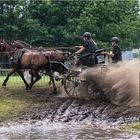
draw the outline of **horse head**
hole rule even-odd
[[[0,42],[0,52],[3,52],[5,49],[4,44],[4,40],[1,39]]]
[[[15,49],[15,48],[11,43],[4,39],[0,41],[0,52],[8,52],[16,50]]]

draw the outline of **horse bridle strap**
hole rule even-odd
[[[4,50],[4,47],[2,41],[0,44],[1,48],[1,52],[5,51]]]

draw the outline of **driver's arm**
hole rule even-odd
[[[110,52],[112,53],[107,52],[103,52],[100,54],[106,55],[110,57],[114,57],[114,53]]]
[[[106,56],[107,55],[112,58],[113,56],[114,58],[114,53],[111,52],[111,53],[106,52]]]
[[[78,48],[81,48],[79,50],[74,53],[77,54],[78,54],[84,51],[86,49],[82,46],[78,46]]]

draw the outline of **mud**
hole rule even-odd
[[[135,108],[123,106],[119,106],[111,104],[111,103],[100,100],[89,100],[69,98],[65,97],[61,97],[61,94],[56,96],[50,95],[44,97],[43,93],[41,94],[40,92],[34,93],[35,102],[19,117],[14,118],[9,121],[1,123],[0,128],[0,138],[3,139],[65,139],[116,139],[127,139],[132,138],[137,139],[137,135],[128,134],[117,130],[118,124],[131,122],[138,120],[138,116],[137,112]],[[47,94],[49,91],[47,89]]]
[[[95,126],[99,121],[100,123],[104,121],[111,126],[111,125],[130,122],[139,120],[138,119],[138,114],[137,109],[133,107],[123,106],[119,106],[111,104],[111,103],[99,100],[89,100],[69,98],[59,97],[59,95],[55,96],[49,96],[45,98],[43,98],[43,96],[38,97],[38,103],[34,104],[34,102],[27,111],[23,112],[23,113],[20,117],[16,117],[5,123],[1,123],[1,127],[4,124],[11,124],[11,122],[21,123],[27,121],[33,122],[34,123],[40,120],[48,119],[46,120],[49,122],[65,122],[70,123],[77,122],[75,123],[81,122],[90,123],[90,125],[94,125]]]

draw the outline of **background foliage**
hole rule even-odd
[[[0,36],[11,41],[17,39],[23,40],[28,43],[32,43],[34,45],[39,45],[46,46],[46,42],[48,43],[47,46],[56,46],[54,47],[63,46],[68,46],[81,45],[83,42],[81,36],[86,30],[92,33],[93,38],[97,43],[99,48],[103,48],[110,49],[110,39],[114,36],[119,36],[123,50],[127,50],[140,47],[140,29],[139,0],[124,0],[126,1],[116,0],[109,1],[103,0],[99,1],[95,0],[88,1],[66,0],[65,1],[59,0],[2,0],[0,3]]]

